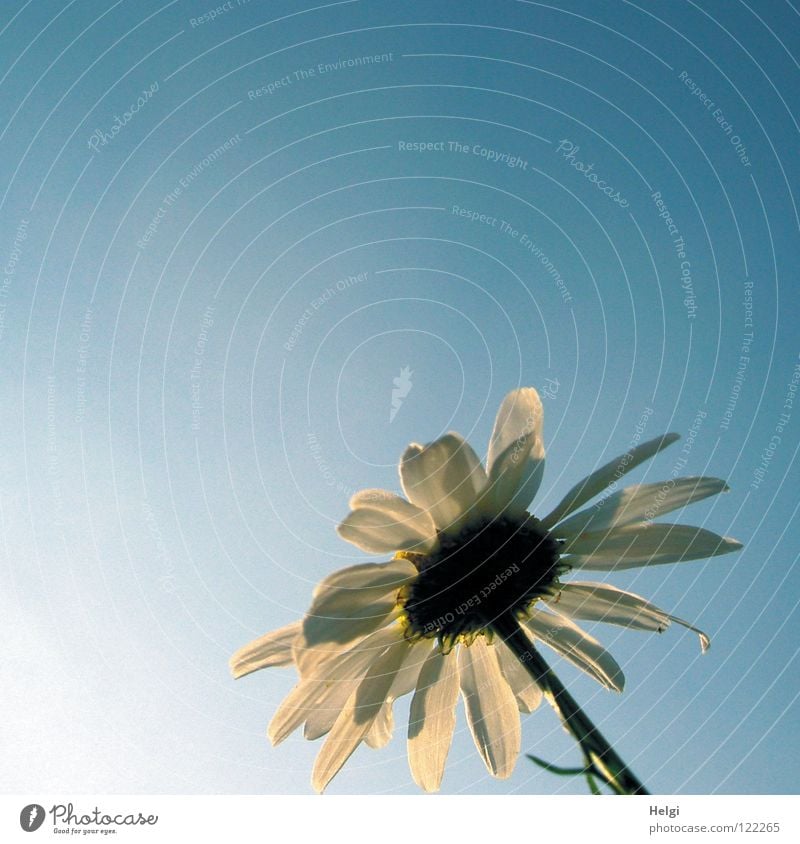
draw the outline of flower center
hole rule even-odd
[[[527,515],[520,520],[502,519],[487,520],[467,526],[456,538],[440,534],[438,550],[430,555],[405,554],[418,568],[418,576],[400,592],[407,638],[438,637],[444,649],[450,649],[459,637],[467,641],[488,628],[500,615],[509,612],[519,615],[525,613],[536,599],[544,595],[568,567],[559,562],[558,544],[534,517]]]

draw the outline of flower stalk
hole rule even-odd
[[[595,773],[617,794],[649,794],[647,790],[618,755],[569,693],[539,653],[533,647],[529,638],[512,614],[506,612],[495,620],[492,627],[514,654],[540,688],[562,721],[565,727],[578,743],[586,761],[586,770]]]

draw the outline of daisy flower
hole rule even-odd
[[[538,519],[527,510],[541,483],[545,460],[542,404],[536,389],[523,387],[508,394],[499,408],[484,465],[459,434],[448,433],[428,445],[411,444],[400,458],[399,475],[405,498],[379,488],[358,492],[350,501],[351,510],[337,529],[341,537],[369,554],[394,554],[389,562],[358,565],[336,571],[317,585],[305,618],[255,640],[232,656],[231,669],[236,678],[268,666],[295,664],[300,679],[270,722],[268,735],[275,745],[302,726],[307,740],[326,737],[314,766],[312,785],[321,792],[362,742],[381,748],[393,732],[393,701],[412,693],[408,729],[408,758],[414,781],[427,792],[439,789],[454,730],[458,697],[462,696],[469,728],[488,771],[497,778],[509,778],[521,750],[520,712],[531,713],[546,694],[583,750],[586,761],[612,785],[627,776],[625,767],[550,671],[533,646],[541,642],[607,688],[622,691],[625,677],[615,659],[575,622],[594,621],[661,633],[674,622],[697,632],[704,652],[710,641],[704,633],[639,596],[600,582],[563,580],[573,570],[606,572],[710,557],[740,549],[741,543],[701,528],[653,521],[669,512],[729,489],[724,481],[711,477],[687,477],[615,490],[620,477],[679,439],[670,433],[636,446],[574,485],[550,514]],[[617,790],[645,791],[631,775]]]

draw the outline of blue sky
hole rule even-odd
[[[6,791],[244,793],[308,792],[317,744],[294,738],[273,750],[265,727],[294,678],[282,668],[233,682],[226,661],[239,645],[302,614],[314,583],[333,569],[365,560],[333,532],[353,491],[370,486],[398,490],[396,460],[406,445],[457,429],[483,453],[500,399],[519,384],[544,389],[547,474],[533,512],[545,513],[576,480],[627,449],[642,419],[649,435],[676,430],[684,439],[630,478],[667,479],[681,457],[680,473],[724,476],[732,492],[691,507],[680,519],[744,541],[738,555],[610,577],[710,632],[713,647],[701,657],[695,636],[674,629],[659,637],[607,627],[595,631],[627,673],[623,696],[603,691],[552,657],[560,676],[651,790],[666,793],[777,793],[794,791],[799,775],[797,609],[799,400],[797,154],[800,27],[789,3],[473,2],[180,2],[40,2],[0,19],[2,110],[0,173],[0,346],[3,440],[0,618],[3,629],[2,784]],[[443,786],[445,792],[583,793],[583,783],[557,780],[521,759],[511,780],[496,782],[483,769],[461,715]],[[359,750],[330,787],[331,793],[415,792],[405,759],[404,703],[397,704],[397,733],[387,749]],[[546,706],[523,721],[523,749],[562,764],[576,764],[577,752]],[[392,419],[392,386],[406,367],[410,391]]]

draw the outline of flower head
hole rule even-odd
[[[601,621],[636,629],[663,632],[673,621],[697,632],[704,651],[710,642],[703,632],[634,594],[597,582],[562,581],[574,569],[608,571],[704,558],[737,550],[741,543],[701,528],[653,522],[659,516],[728,489],[724,481],[709,477],[688,477],[626,487],[581,510],[622,476],[678,439],[671,433],[639,445],[599,469],[571,489],[551,513],[539,520],[527,510],[541,483],[545,462],[542,403],[534,388],[522,388],[507,394],[498,411],[484,467],[471,447],[457,433],[448,433],[426,446],[411,444],[400,458],[399,471],[405,498],[377,488],[360,492],[350,500],[351,510],[338,527],[340,536],[368,553],[395,555],[388,563],[367,563],[336,571],[318,584],[304,619],[261,637],[234,654],[230,663],[236,678],[266,666],[295,664],[299,682],[280,706],[268,729],[275,745],[302,725],[306,739],[326,738],[316,762],[312,782],[321,791],[361,743],[380,748],[392,737],[394,700],[412,692],[408,734],[408,756],[413,778],[428,792],[439,788],[454,729],[457,698],[462,695],[471,734],[489,772],[500,779],[510,776],[520,751],[520,712],[530,713],[539,705],[543,693],[494,628],[500,617],[515,617],[533,643],[540,640],[604,686],[621,692],[625,678],[618,664],[597,640],[580,629],[575,620]]]

